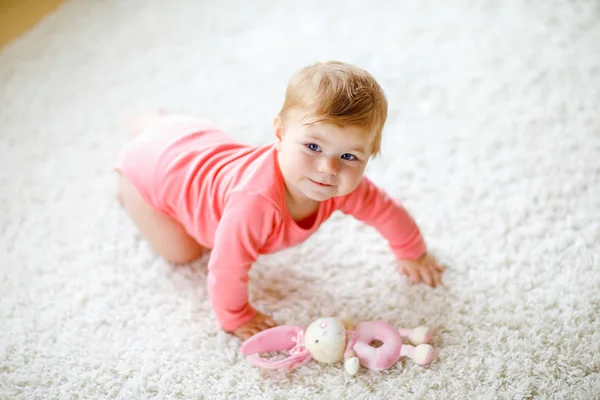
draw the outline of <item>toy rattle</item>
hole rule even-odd
[[[344,360],[344,367],[347,373],[352,376],[356,374],[360,365],[375,371],[385,370],[395,364],[401,357],[406,356],[419,365],[428,366],[436,356],[432,346],[428,344],[431,339],[431,331],[426,327],[419,327],[415,329],[397,329],[388,323],[381,321],[360,322],[354,327],[348,322],[344,322],[338,318],[321,318],[310,324],[306,330],[302,326],[288,325],[275,327],[256,334],[243,343],[241,351],[253,365],[273,369],[294,369],[314,360],[325,363],[333,363]],[[291,356],[279,361],[263,359],[258,353],[289,350]],[[379,348],[371,345],[375,340],[383,343]],[[403,338],[407,338],[413,345],[403,344]]]

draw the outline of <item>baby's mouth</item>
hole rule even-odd
[[[331,187],[335,185],[323,183],[309,178],[310,181],[320,186],[325,187]]]

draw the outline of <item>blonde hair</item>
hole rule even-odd
[[[364,70],[349,64],[333,61],[317,63],[303,68],[294,74],[290,80],[287,89],[284,103],[279,115],[285,120],[291,110],[298,110],[304,113],[309,120],[308,124],[323,122],[331,123],[340,126],[356,126],[364,129],[372,135],[371,144],[372,155],[377,155],[380,150],[382,132],[387,116],[387,102],[383,90],[370,73]]]

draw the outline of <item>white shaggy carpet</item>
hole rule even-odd
[[[0,399],[177,399],[373,399],[424,398],[439,399],[508,398],[597,399],[600,395],[600,41],[600,4],[594,0],[564,1],[299,1],[73,0],[0,53]],[[391,105],[382,156],[369,167],[370,176],[404,202],[417,219],[433,251],[448,265],[445,291],[410,285],[396,273],[390,251],[375,231],[338,214],[305,244],[259,260],[252,273],[254,304],[283,323],[306,324],[318,316],[344,314],[357,320],[381,318],[401,326],[432,325],[440,358],[427,370],[405,361],[385,373],[361,372],[354,379],[346,377],[340,365],[326,366],[313,363],[289,374],[257,370],[239,356],[240,341],[218,330],[206,298],[206,258],[189,267],[175,268],[154,255],[114,200],[115,176],[110,167],[127,136],[121,122],[124,112],[162,107],[210,118],[240,140],[255,144],[272,141],[271,118],[279,109],[287,79],[299,67],[325,58],[352,62],[371,71],[386,90]]]

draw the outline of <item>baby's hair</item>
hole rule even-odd
[[[387,102],[383,90],[370,73],[352,65],[335,61],[317,63],[303,68],[294,74],[290,80],[287,89],[284,103],[280,113],[284,121],[291,110],[297,110],[305,114],[306,124],[313,124],[321,122],[331,123],[340,126],[356,126],[366,130],[372,135],[371,150],[373,155],[377,155],[380,150],[381,135],[387,116]]]

